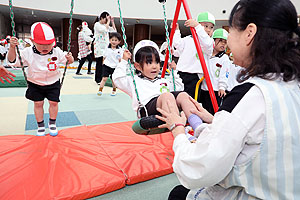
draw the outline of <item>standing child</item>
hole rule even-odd
[[[215,43],[212,56],[210,58],[207,64],[208,70],[212,85],[217,101],[219,107],[223,98],[226,94],[225,90],[226,91],[228,87],[229,69],[231,64],[229,58],[225,53],[227,46],[227,40],[228,32],[224,29],[220,28],[220,29],[215,30],[212,37],[213,37]],[[214,114],[214,111],[211,99],[209,93],[206,81],[205,80],[201,86],[201,90],[200,101],[202,104],[202,106],[212,114]]]
[[[180,55],[177,63],[177,67],[178,73],[183,82],[184,86],[184,91],[194,98],[195,96],[195,90],[197,82],[202,78],[203,74],[202,67],[200,63],[198,54],[195,45],[194,41],[191,35],[181,38],[181,36],[178,24],[177,23],[175,34],[174,33],[173,45],[176,49],[176,54]],[[215,18],[210,12],[204,12],[199,14],[196,21],[192,19],[186,21],[185,24],[186,27],[195,27],[199,40],[203,53],[204,58],[207,66],[208,61],[211,56],[213,52],[213,48],[214,42],[211,37],[214,29],[215,22]]]
[[[202,118],[210,118],[209,122],[203,130],[194,144],[189,143],[182,127],[175,128],[172,132],[175,138],[173,143],[174,157],[173,168],[180,182],[187,188],[192,189],[184,199],[236,200],[249,199],[256,200],[260,199],[273,200],[300,200],[300,79],[300,28],[297,23],[297,12],[290,0],[239,0],[230,13],[228,45],[234,56],[234,63],[244,68],[238,76],[238,80],[243,83],[232,90],[225,98],[223,104],[214,116],[207,113],[198,103],[194,101],[198,109],[195,113]],[[159,118],[167,122],[167,127],[174,123],[183,123],[186,119],[178,115],[177,110],[170,107],[167,111],[161,111],[167,118]]]
[[[102,94],[102,92],[105,84],[109,76],[110,78],[118,64],[121,60],[123,52],[123,50],[119,45],[121,41],[121,35],[117,32],[113,32],[109,34],[109,38],[110,43],[104,54],[104,61],[102,69],[102,79],[100,83],[100,87],[98,93],[97,93],[100,97]],[[111,96],[115,96],[116,94],[116,87],[113,81],[112,80],[113,91],[112,89]]]
[[[44,116],[44,99],[47,98],[49,102],[49,131],[51,136],[56,136],[58,132],[56,125],[56,119],[58,111],[58,105],[61,85],[60,80],[61,75],[57,65],[60,63],[64,63],[68,60],[70,64],[73,63],[74,59],[71,53],[67,54],[63,52],[60,48],[53,48],[56,42],[53,30],[46,22],[36,22],[31,27],[31,39],[34,45],[32,48],[26,48],[20,52],[23,64],[28,67],[26,70],[28,86],[25,97],[34,102],[34,111],[38,126],[37,136],[42,136],[46,135],[45,131]],[[20,61],[16,53],[16,45],[18,45],[18,40],[16,37],[12,37],[9,51],[7,57],[9,64],[15,66],[20,66]]]
[[[202,122],[200,118],[196,115],[191,113],[190,110],[195,109],[193,103],[189,101],[189,96],[186,92],[182,92],[183,85],[176,71],[175,74],[175,79],[176,91],[174,91],[173,81],[158,76],[160,69],[159,47],[153,42],[148,40],[143,40],[138,42],[134,49],[134,66],[140,73],[134,76],[139,97],[141,104],[146,106],[148,115],[155,115],[159,114],[156,108],[166,108],[168,102],[176,106],[178,113],[181,109],[188,116],[188,120],[193,129],[197,132]],[[113,75],[113,79],[117,87],[129,95],[132,99],[132,106],[134,110],[138,112],[139,107],[132,78],[126,75],[126,68],[131,55],[130,51],[126,50],[120,63],[117,67]],[[140,111],[140,116],[145,117],[147,113],[143,107]],[[175,62],[172,62],[171,68],[175,69]],[[182,126],[182,124],[175,124],[175,126]]]

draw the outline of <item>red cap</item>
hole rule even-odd
[[[52,44],[54,41],[55,43],[55,38],[54,33],[52,29],[47,23],[43,22],[35,22],[31,27],[31,36],[34,42],[38,44]]]

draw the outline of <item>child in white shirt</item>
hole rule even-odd
[[[100,87],[98,93],[97,93],[100,97],[102,94],[102,92],[105,84],[109,76],[110,78],[118,64],[121,60],[123,52],[123,50],[119,45],[121,41],[121,36],[118,32],[113,32],[109,34],[109,38],[110,43],[104,54],[104,62],[102,68],[102,79],[100,83]],[[113,81],[112,80],[113,91],[112,89],[111,96],[115,96],[116,94],[116,87]]]
[[[44,99],[47,98],[49,102],[49,131],[51,136],[56,136],[58,133],[56,125],[56,119],[58,111],[58,107],[61,85],[59,80],[61,76],[58,67],[58,63],[64,63],[68,60],[70,64],[73,63],[74,59],[71,53],[67,54],[63,52],[60,48],[53,48],[56,42],[53,30],[47,23],[41,22],[36,22],[31,27],[31,39],[34,45],[32,48],[26,48],[20,52],[23,64],[28,67],[26,71],[28,86],[25,97],[28,99],[34,101],[34,111],[38,126],[37,136],[45,136],[45,126],[43,117],[44,113],[43,104],[44,106]],[[12,37],[10,41],[11,45],[7,57],[8,63],[13,66],[20,66],[20,61],[16,53],[16,45],[18,45],[18,40],[16,37]]]
[[[178,74],[179,74],[183,82],[184,86],[184,91],[194,98],[195,96],[195,90],[197,82],[202,78],[203,74],[202,66],[201,66],[198,54],[195,45],[194,41],[191,35],[181,38],[180,30],[178,25],[177,25],[173,41],[173,46],[176,50],[177,54],[180,55],[177,65]],[[212,38],[211,38],[213,31],[215,23],[215,19],[213,15],[208,12],[204,12],[199,14],[196,21],[191,19],[186,21],[185,24],[186,27],[195,27],[203,54],[207,66],[208,61],[211,56],[213,52],[213,48],[214,42]]]
[[[145,117],[147,112],[149,115],[158,115],[159,113],[155,108],[166,108],[169,104],[176,105],[178,112],[181,110],[188,116],[188,120],[193,129],[197,132],[199,126],[202,124],[202,120],[197,116],[189,112],[196,107],[189,100],[189,96],[187,93],[182,91],[183,85],[177,73],[175,71],[175,78],[176,92],[172,81],[158,76],[160,69],[160,60],[158,51],[159,51],[158,47],[154,42],[147,40],[143,40],[138,43],[134,49],[134,66],[140,73],[134,77],[139,97],[140,103],[145,106],[140,111],[140,116]],[[139,104],[137,100],[135,89],[132,78],[126,75],[126,67],[128,63],[128,59],[132,56],[128,50],[124,50],[123,58],[113,73],[113,81],[115,82],[116,86],[129,95],[132,99],[132,106],[135,111],[139,112]],[[174,69],[177,65],[173,61],[170,67]],[[176,124],[173,126],[179,126],[183,124]]]

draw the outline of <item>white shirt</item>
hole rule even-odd
[[[228,87],[227,90],[230,91],[236,86],[240,84],[237,80],[237,78],[236,80],[238,74],[242,69],[243,68],[239,66],[234,64],[231,62],[229,69]]]
[[[213,89],[214,91],[218,91],[221,89],[225,91],[228,87],[229,71],[230,66],[231,64],[229,58],[226,54],[225,54],[220,57],[214,56],[209,59],[208,64],[208,70]],[[201,89],[204,90],[208,91],[206,80],[204,79],[202,86],[201,84]]]
[[[146,77],[142,78],[136,75],[134,77],[136,84],[139,97],[142,104],[145,105],[153,98],[158,96],[165,92],[174,91],[172,76],[169,77],[171,80],[164,78],[158,78],[151,80]],[[133,82],[132,77],[126,75],[126,69],[128,62],[122,59],[122,60],[117,66],[112,76],[114,82],[117,87],[129,95],[132,99],[132,104],[133,110],[137,111],[139,106],[136,95],[135,88]],[[176,91],[183,91],[183,84],[178,74],[174,69],[175,83],[176,87]]]
[[[105,25],[100,23],[101,22],[96,22],[94,25],[94,50],[95,58],[97,58],[103,56],[105,51],[109,44],[109,32],[115,32],[116,30],[111,27],[107,28]]]
[[[45,85],[50,85],[56,82],[60,79],[61,75],[59,69],[59,64],[61,63],[65,64],[67,60],[65,56],[68,52],[64,52],[59,48],[54,48],[52,49],[53,53],[51,54],[42,55],[35,53],[34,52],[32,47],[28,48],[26,48],[20,52],[23,63],[24,66],[28,66],[26,69],[27,80],[38,85],[44,86]],[[11,66],[17,67],[21,67],[20,62],[18,56],[16,56],[16,60],[14,63],[10,63],[7,59],[7,63]]]
[[[173,43],[173,47],[175,47],[176,51],[176,56],[180,56],[176,68],[178,71],[190,73],[198,73],[203,74],[203,72],[197,52],[194,41],[192,37],[193,36],[187,36],[181,39],[181,35],[180,30],[176,30],[174,36]],[[205,31],[203,25],[199,25],[195,27],[203,54],[206,64],[207,65],[209,59],[213,52],[214,41]]]
[[[215,114],[212,124],[206,124],[206,128],[203,130],[195,143],[190,143],[185,134],[181,134],[176,137],[174,141],[173,148],[175,155],[173,164],[173,168],[180,182],[186,187],[192,189],[200,188],[206,186],[211,186],[216,184],[223,180],[233,167],[234,163],[239,164],[247,162],[258,149],[264,133],[265,119],[265,103],[263,95],[259,88],[254,85],[244,96],[232,111],[231,113],[223,110]]]
[[[118,64],[121,60],[122,56],[123,58],[123,54],[124,50],[121,48],[114,49],[110,48],[107,48],[104,54],[105,59],[103,63],[104,64],[109,67],[112,68],[116,68]]]

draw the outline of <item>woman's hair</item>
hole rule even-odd
[[[153,58],[155,62],[160,63],[160,57],[158,52],[154,47],[150,46],[146,46],[141,48],[136,52],[135,57],[135,62],[139,63],[142,69],[143,69],[143,65],[146,63],[147,64],[151,64],[153,62]]]
[[[114,37],[118,39],[120,42],[122,38],[120,33],[116,32],[109,32],[109,39],[110,39]],[[118,45],[117,44],[117,48],[120,48],[122,46]],[[109,44],[108,48],[111,48],[111,44]]]
[[[251,77],[257,76],[266,79],[274,79],[281,76],[284,81],[296,80],[300,81],[300,27],[298,27],[296,10],[290,0],[240,0],[234,7],[231,12],[229,22],[230,26],[240,31],[245,30],[250,23],[254,23],[257,27],[257,31],[254,37],[250,52],[251,62],[250,66],[240,72],[238,76],[238,81],[241,82]],[[276,73],[275,77],[270,73]]]
[[[76,28],[77,30],[77,35],[82,29],[82,25],[80,25]]]
[[[109,13],[105,11],[103,12],[98,16],[97,17],[94,23],[95,23],[102,19],[107,17],[108,15],[109,17]]]

